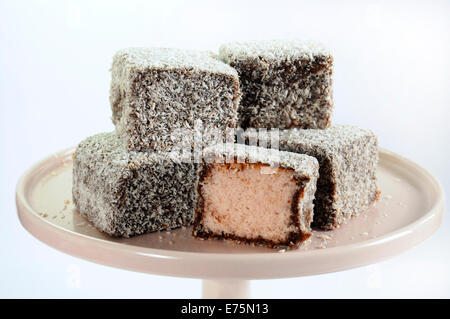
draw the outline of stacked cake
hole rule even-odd
[[[181,145],[193,150],[195,140],[199,148],[217,142],[217,136],[230,135],[229,130],[234,129],[237,123],[237,109],[240,96],[238,74],[233,68],[213,57],[212,53],[160,48],[135,48],[119,51],[113,58],[110,102],[112,110],[112,120],[116,127],[115,132],[96,135],[80,143],[74,155],[73,167],[73,200],[80,213],[86,216],[98,229],[111,235],[128,237],[153,231],[169,229],[192,224],[197,180],[197,165],[195,161],[178,156]],[[215,130],[222,134],[201,134]],[[204,123],[200,127],[196,122]]]
[[[378,157],[377,138],[371,131],[353,126],[330,125],[333,108],[332,85],[332,54],[319,43],[295,40],[232,43],[222,46],[217,54],[174,49],[136,48],[119,51],[113,58],[110,100],[116,132],[95,135],[80,143],[74,155],[73,198],[78,210],[100,230],[114,236],[129,236],[194,224],[193,235],[200,238],[219,238],[274,247],[284,246],[294,248],[311,236],[311,226],[323,229],[334,229],[347,219],[364,211],[377,199],[376,168]]]

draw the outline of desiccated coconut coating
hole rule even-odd
[[[332,73],[333,59],[331,54],[322,44],[309,41],[289,40],[234,42],[221,46],[219,50],[219,58],[228,63],[237,70],[240,80],[240,85],[243,95],[240,104],[238,117],[239,125],[245,129],[249,127],[258,128],[318,128],[323,129],[330,126],[334,102],[332,94]]]
[[[313,216],[313,202],[318,174],[318,163],[316,159],[307,155],[277,151],[258,147],[239,144],[219,144],[205,150],[199,174],[198,194],[194,222],[194,236],[205,239],[210,238],[229,239],[240,242],[250,243],[272,247],[286,246],[294,248],[311,236],[310,226]]]
[[[182,162],[169,153],[127,151],[123,143],[115,133],[103,133],[88,138],[79,144],[74,155],[73,164],[73,201],[80,213],[84,215],[100,230],[110,235],[127,237],[154,231],[174,228],[191,224],[193,220],[193,211],[195,199],[195,186],[197,182],[197,175],[196,164]]]
[[[111,87],[110,92],[110,101],[112,109],[112,119],[118,133],[125,141],[128,149],[139,151],[149,150],[168,151],[180,144],[187,135],[192,136],[197,135],[203,131],[194,124],[196,120],[202,122],[203,128],[207,133],[211,127],[224,135],[226,128],[235,128],[237,121],[237,107],[240,96],[238,75],[235,70],[228,65],[218,60],[210,52],[200,52],[176,49],[156,48],[131,48],[118,51],[113,58]],[[213,134],[204,134],[201,144],[206,145],[218,142]],[[194,138],[189,142],[193,146]]]
[[[295,152],[312,156],[318,159],[320,165],[319,176],[315,198],[313,226],[325,229],[335,229],[346,219],[359,214],[370,206],[379,196],[376,180],[376,173],[378,158],[378,144],[376,135],[370,130],[347,125],[336,125],[324,130],[314,129],[297,129],[281,130],[279,138],[279,150]],[[247,139],[256,133],[243,133],[243,138]],[[265,141],[269,147],[271,141]]]

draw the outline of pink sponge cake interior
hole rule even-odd
[[[264,245],[270,247],[287,246],[293,248],[311,236],[310,225],[313,215],[313,202],[318,174],[318,164],[315,158],[299,154],[278,151],[251,146],[232,144],[221,144],[207,150],[207,155],[202,163],[199,175],[198,196],[195,214],[194,235],[201,238],[219,238]]]

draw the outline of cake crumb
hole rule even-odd
[[[318,234],[320,235],[316,235],[316,237],[321,239],[331,241],[333,238],[331,236],[324,234]]]
[[[45,212],[43,212],[42,215],[44,217],[48,217],[48,214]]]
[[[70,205],[70,200],[66,199],[65,201],[64,199],[64,204],[68,205],[69,203]]]
[[[286,251],[286,249],[282,249],[277,252],[281,253],[285,253]]]

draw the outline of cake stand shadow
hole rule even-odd
[[[359,216],[350,220],[335,231],[314,231],[311,239],[296,250],[285,251],[237,244],[231,242],[214,240],[198,240],[192,237],[191,227],[148,234],[126,239],[113,238],[96,230],[73,206],[71,193],[72,181],[72,157],[74,147],[48,156],[24,173],[17,186],[16,197],[18,216],[24,228],[37,238],[48,245],[71,255],[104,265],[150,274],[203,279],[203,298],[244,298],[249,296],[249,280],[297,277],[334,272],[370,264],[389,258],[417,245],[436,231],[441,223],[444,210],[444,197],[441,185],[428,171],[408,159],[386,150],[380,150],[380,159],[377,173],[382,197],[375,205]]]

